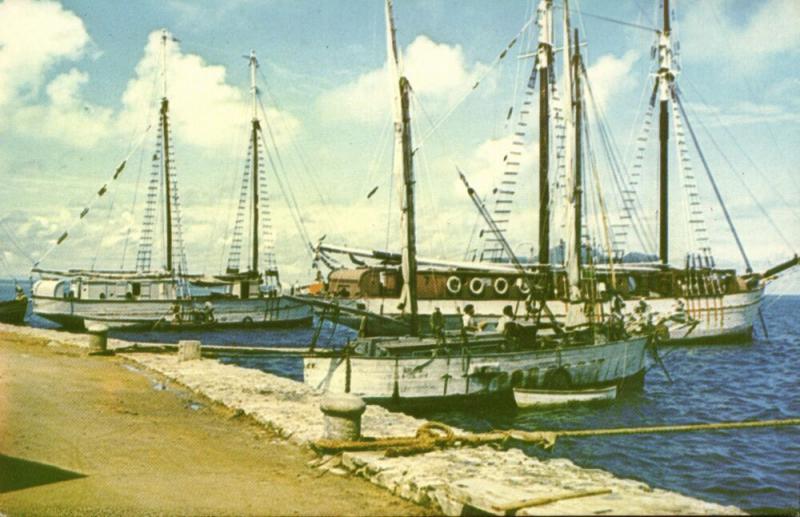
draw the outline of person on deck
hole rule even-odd
[[[513,307],[510,305],[506,305],[503,309],[503,314],[499,319],[495,330],[499,333],[506,334],[512,331],[515,324],[514,319]]]
[[[439,340],[444,337],[444,317],[439,307],[435,307],[434,311],[430,318],[430,324],[431,330],[434,336]]]
[[[20,301],[27,300],[27,296],[25,294],[23,290],[20,286],[16,286],[15,291],[16,291],[16,295],[15,300]]]
[[[486,323],[477,323],[474,316],[475,316],[474,306],[471,304],[467,304],[464,308],[464,312],[462,316],[462,331],[473,332],[477,332],[481,331],[485,327]]]
[[[206,322],[212,322],[215,320],[214,315],[214,309],[213,305],[210,301],[206,301],[203,308],[204,318]]]
[[[634,328],[641,332],[645,332],[653,327],[653,319],[654,315],[649,304],[648,305],[643,297],[641,297],[634,311]]]
[[[175,303],[171,305],[172,321],[175,323],[181,323],[182,319],[181,308],[179,304]]]

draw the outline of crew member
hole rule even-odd
[[[513,328],[515,324],[514,319],[513,307],[511,305],[507,305],[503,308],[502,315],[499,319],[495,330],[499,333],[509,333]]]
[[[435,307],[434,311],[430,318],[430,324],[431,330],[433,334],[436,338],[442,338],[444,331],[444,317],[441,312],[439,307]]]
[[[214,309],[213,304],[209,301],[205,301],[203,311],[205,321],[210,322],[214,322]]]
[[[477,332],[483,330],[486,324],[485,322],[477,323],[475,319],[475,312],[473,304],[467,304],[464,308],[464,312],[462,316],[462,330],[464,331]]]

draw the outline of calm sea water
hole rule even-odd
[[[507,428],[538,429],[582,429],[739,420],[800,417],[800,296],[767,297],[763,306],[770,337],[768,341],[759,327],[752,343],[733,345],[701,345],[664,347],[661,352],[673,384],[657,366],[649,370],[643,390],[624,395],[612,404],[566,407],[533,411],[495,410],[478,407],[471,410],[423,412],[416,414],[476,431]],[[528,454],[542,458],[565,457],[582,466],[605,469],[621,477],[637,479],[658,487],[759,513],[795,513],[800,511],[800,427],[786,427],[707,432],[560,439],[551,453],[532,447],[525,449]],[[313,328],[284,331],[243,330],[189,333],[117,334],[136,341],[172,342],[182,339],[200,339],[203,343],[303,347],[311,340]],[[229,358],[225,361],[302,380],[302,368],[299,359]],[[355,334],[326,322],[319,339],[320,346],[340,346]],[[0,280],[0,297],[11,296],[14,284]],[[50,327],[47,322],[29,314],[30,324]]]

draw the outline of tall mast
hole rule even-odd
[[[578,30],[574,29],[574,52],[572,58],[572,62],[574,82],[574,110],[575,114],[574,123],[575,136],[574,157],[574,164],[575,168],[574,175],[575,183],[574,196],[575,224],[574,229],[577,264],[580,268],[582,257],[582,229],[583,209],[582,205],[583,197],[582,143],[582,99],[580,82],[581,62],[579,43]]]
[[[167,43],[167,31],[163,28],[162,33],[162,96],[160,112],[160,118],[162,142],[162,169],[164,181],[165,205],[166,260],[166,268],[169,272],[173,271],[173,257],[172,220],[170,162],[169,137],[168,112],[169,104],[167,97],[167,71],[166,67],[167,57],[166,47]]]
[[[576,208],[576,203],[580,188],[578,181],[580,161],[576,158],[580,155],[579,144],[579,134],[576,130],[575,110],[576,104],[575,88],[573,83],[575,76],[573,72],[574,66],[571,57],[572,47],[568,0],[564,0],[563,11],[563,46],[564,64],[563,68],[564,94],[564,121],[566,130],[565,149],[565,166],[567,173],[567,212],[566,216],[568,223],[567,239],[565,253],[565,266],[569,288],[568,297],[572,302],[580,299],[580,272],[579,257],[580,233],[580,222]]]
[[[657,75],[660,103],[659,130],[659,257],[662,264],[667,264],[669,260],[669,234],[668,230],[669,188],[668,160],[669,146],[669,102],[675,75],[672,68],[672,55],[670,17],[669,0],[663,0],[663,29],[659,36],[659,67]]]
[[[251,130],[252,164],[251,176],[252,180],[251,205],[252,215],[251,213],[252,223],[251,227],[252,235],[252,253],[251,272],[259,272],[259,194],[258,173],[259,169],[258,158],[258,140],[260,128],[260,123],[258,119],[257,106],[257,99],[258,91],[256,83],[256,69],[258,65],[254,50],[251,50],[249,61],[252,101],[252,118],[251,122],[252,126]]]
[[[402,75],[400,59],[397,48],[391,0],[386,0],[387,46],[390,74],[394,89],[394,124],[395,140],[394,173],[400,185],[402,256],[401,266],[403,281],[401,300],[409,310],[410,318],[409,325],[411,335],[417,335],[418,329],[417,279],[414,195],[414,177],[409,104],[409,95],[411,88],[407,78]]]
[[[539,101],[539,264],[549,264],[550,259],[549,252],[550,245],[549,240],[550,227],[549,222],[550,218],[549,167],[549,101],[550,67],[553,60],[552,43],[552,0],[541,0],[539,8],[541,12],[542,20],[539,35],[538,56],[538,73],[540,80]]]

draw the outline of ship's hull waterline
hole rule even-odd
[[[644,372],[647,338],[643,337],[608,343],[478,354],[474,357],[467,353],[455,352],[451,355],[441,352],[413,357],[304,357],[304,382],[315,389],[337,393],[350,392],[370,402],[384,404],[420,404],[507,396],[511,397],[513,387],[544,388],[574,389],[618,385],[641,378]]]
[[[764,295],[763,288],[746,292],[709,297],[675,298],[646,298],[646,302],[654,313],[668,315],[673,313],[679,301],[683,303],[687,316],[697,321],[697,325],[689,332],[690,326],[679,324],[667,324],[670,331],[669,341],[677,343],[700,342],[704,343],[737,341],[750,339],[761,301]],[[450,298],[418,300],[418,305],[423,327],[427,328],[429,315],[438,307],[444,315],[446,328],[453,330],[460,328],[462,310],[468,303],[475,307],[475,320],[495,323],[500,318],[504,306],[511,305],[519,315],[524,312],[521,300],[474,300]],[[353,304],[373,313],[391,317],[401,317],[399,313],[390,312],[400,303],[398,299],[361,298],[354,300],[339,300],[340,305]],[[399,326],[385,325],[378,319],[371,319],[367,322],[366,335],[397,335]],[[567,304],[562,301],[548,301],[547,305],[558,321],[564,322]],[[362,326],[361,318],[342,315],[340,319],[341,323],[356,329]],[[638,301],[628,300],[625,313],[631,313]],[[607,302],[602,309],[607,315],[611,310]]]
[[[143,301],[117,300],[85,300],[48,297],[33,297],[33,312],[38,315],[68,328],[84,329],[87,324],[100,323],[111,329],[144,330],[152,329],[156,326],[160,329],[185,329],[210,326],[217,327],[288,327],[310,325],[313,319],[313,311],[311,307],[293,300],[279,296],[244,300],[240,299],[206,298]],[[169,316],[175,303],[185,310],[202,311],[206,299],[213,304],[213,323],[174,325],[169,323]]]

